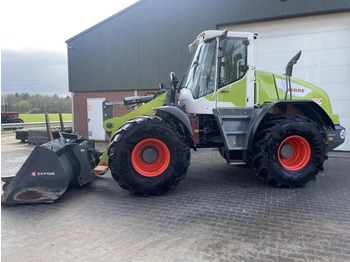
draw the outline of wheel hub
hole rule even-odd
[[[136,144],[132,152],[131,157],[131,161],[134,168],[140,175],[147,177],[155,177],[161,174],[168,168],[170,161],[170,152],[166,144],[160,140],[153,138],[148,138],[143,140]]]
[[[309,143],[304,137],[296,135],[292,135],[294,136],[290,136],[283,140],[278,149],[278,159],[280,164],[286,169],[292,171],[297,171],[305,167],[308,163],[311,157],[311,148]]]
[[[286,144],[283,144],[281,148],[280,153],[283,158],[289,158],[293,155],[294,149],[293,151],[293,146],[289,144],[285,143]]]
[[[142,160],[147,163],[149,164],[153,163],[158,159],[159,155],[158,150],[156,148],[152,147],[148,147],[144,149],[143,149],[141,153]]]

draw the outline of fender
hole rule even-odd
[[[335,131],[335,126],[333,122],[329,116],[319,105],[312,101],[306,100],[297,100],[299,101],[291,100],[283,100],[281,101],[276,101],[268,103],[265,103],[258,108],[255,112],[252,118],[252,122],[250,131],[248,134],[248,148],[252,147],[253,140],[257,130],[260,124],[268,113],[273,113],[274,110],[278,110],[278,111],[283,113],[288,114],[288,108],[291,107],[297,110],[297,115],[300,114],[314,121],[322,126],[329,127]]]
[[[151,109],[155,110],[155,114],[159,116],[170,116],[175,120],[175,124],[181,123],[183,125],[186,136],[188,137],[190,141],[191,147],[194,147],[193,134],[192,128],[191,125],[189,118],[186,113],[185,113],[180,109],[178,107],[172,106],[162,106],[160,107],[153,108]]]

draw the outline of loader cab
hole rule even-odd
[[[255,66],[253,45],[254,35],[250,33],[241,33],[229,32],[225,38],[226,43],[224,48],[218,48],[222,39],[220,36],[223,31],[215,30],[202,32],[193,43],[189,47],[192,57],[190,67],[183,79],[181,86],[180,104],[185,106],[186,113],[201,113],[212,114],[212,109],[219,107],[252,106],[254,101],[254,87],[253,78]],[[220,51],[224,52],[220,56]]]

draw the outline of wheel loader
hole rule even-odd
[[[284,74],[271,73],[256,69],[257,51],[256,44],[258,36],[252,33],[212,30],[202,32],[189,47],[192,57],[190,67],[179,82],[175,74],[170,72],[170,87],[166,88],[161,84],[158,92],[144,97],[128,97],[124,99],[124,105],[139,105],[136,109],[123,116],[104,120],[104,128],[110,137],[110,143],[107,149],[101,154],[94,149],[93,141],[89,141],[75,134],[61,134],[60,138],[47,143],[34,150],[15,177],[5,179],[5,189],[1,201],[8,204],[25,203],[53,202],[62,195],[69,185],[82,185],[109,171],[121,187],[135,194],[147,195],[161,195],[173,188],[185,177],[191,162],[191,149],[216,148],[229,165],[249,165],[261,179],[274,186],[291,188],[296,187],[303,187],[321,171],[328,152],[343,143],[345,139],[345,128],[340,125],[338,116],[333,114],[328,96],[322,89],[302,80],[292,77],[293,66],[301,56],[300,51],[288,62]]]

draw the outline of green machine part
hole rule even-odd
[[[220,89],[220,92],[218,92],[218,101],[223,102],[230,102],[235,106],[240,107],[244,107],[246,106],[247,86],[247,76],[246,76],[241,79]],[[215,102],[215,95],[212,93],[209,94],[204,97],[209,101]]]
[[[154,108],[164,105],[166,100],[166,93],[163,94],[143,105],[120,117],[117,117],[106,120],[103,124],[104,130],[109,133],[111,133],[111,141],[116,131],[125,123],[132,118],[143,115],[152,114],[154,113],[153,107]],[[102,175],[108,171],[108,147],[103,153],[98,164],[95,168],[94,171],[96,175]]]
[[[255,91],[255,104],[260,105],[266,102],[270,102],[278,100],[284,100],[286,93],[286,76],[284,75],[268,72],[256,70],[255,73],[256,82]],[[292,92],[292,100],[312,100],[321,106],[324,110],[329,116],[332,120],[334,124],[339,124],[339,119],[338,115],[333,114],[331,106],[330,100],[326,92],[322,89],[312,84],[302,80],[290,76]],[[290,96],[289,91],[285,99],[289,100]]]

